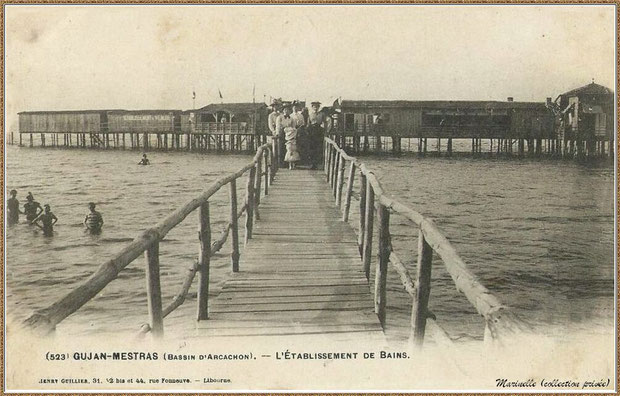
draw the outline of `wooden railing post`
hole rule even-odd
[[[254,215],[254,180],[256,171],[256,167],[252,167],[249,172],[247,184],[246,189],[246,210],[245,233],[245,245],[252,238],[252,234]]]
[[[329,144],[326,139],[327,138],[324,138],[323,143],[323,151],[324,169],[324,173],[327,173],[327,168],[328,170],[327,164],[328,160],[327,156],[329,151]]]
[[[272,136],[271,141],[271,151],[270,149],[271,160],[270,164],[271,166],[271,181],[273,182],[274,179],[276,174],[277,166],[276,147],[278,143],[275,137]]]
[[[269,163],[269,150],[267,149],[263,151],[264,165],[264,169],[265,167],[264,174],[264,196],[268,195],[269,189],[270,178],[269,177],[269,172],[270,168]]]
[[[231,207],[230,218],[232,238],[231,239],[232,250],[231,255],[232,268],[233,272],[239,272],[239,259],[240,255],[239,251],[238,228],[237,205],[236,179],[233,179],[230,183],[230,201]]]
[[[274,151],[273,165],[274,169],[273,170],[274,174],[273,177],[275,177],[279,170],[278,165],[279,165],[278,160],[279,162],[279,158],[277,155],[277,151]]]
[[[360,256],[363,256],[363,250],[365,238],[364,234],[365,232],[365,223],[366,199],[367,183],[367,179],[363,172],[360,172],[360,188],[359,211],[359,221],[358,244]]]
[[[372,249],[373,230],[374,210],[374,191],[370,182],[366,182],[366,197],[365,220],[363,254],[362,258],[364,270],[367,279],[369,280]]]
[[[426,241],[422,229],[419,230],[418,244],[417,288],[413,301],[411,323],[412,321],[412,334],[414,342],[417,346],[422,346],[424,338],[426,321],[428,314],[428,304],[431,286],[431,279],[432,259],[433,251],[430,245]]]
[[[381,204],[378,209],[378,224],[379,228],[378,233],[378,264],[376,268],[375,285],[375,312],[378,316],[380,322],[382,326],[385,326],[386,310],[386,288],[387,272],[391,247],[390,244],[390,239],[389,222],[390,214],[388,208]]]
[[[326,177],[326,181],[330,182],[331,176],[331,168],[332,160],[333,148],[330,142],[328,145],[328,152],[326,158],[327,165],[325,169]]]
[[[281,157],[280,147],[279,136],[275,139],[275,151],[274,149],[275,155],[275,165],[276,169],[279,169]]]
[[[337,159],[338,152],[336,148],[332,146],[332,154],[331,156],[332,158],[330,166],[330,180],[329,178],[330,183],[330,187],[332,187],[333,189],[335,175],[336,169],[336,165],[338,158]]]
[[[208,319],[208,305],[209,281],[211,246],[211,236],[210,223],[209,202],[207,201],[199,207],[198,211],[200,228],[199,233],[200,246],[199,255],[198,270],[200,273],[198,285],[197,301],[198,305],[197,312],[197,320],[204,320]]]
[[[339,165],[342,158],[341,154],[337,149],[335,152],[335,160],[333,165],[331,181],[332,194],[335,200],[336,196],[337,182],[337,177],[339,169]]]
[[[146,274],[147,292],[147,300],[150,323],[153,336],[158,337],[163,336],[163,320],[162,305],[160,280],[159,259],[159,241],[155,241],[145,252],[145,258],[147,266]]]
[[[352,160],[351,163],[347,181],[347,190],[345,194],[345,203],[343,215],[343,221],[348,223],[350,207],[352,191],[354,182],[355,172],[356,167],[354,162]]]
[[[255,167],[255,177],[254,200],[254,206],[255,204],[254,210],[255,220],[260,220],[259,208],[261,196],[261,189],[262,177],[261,173],[262,167],[262,157],[259,155]]]
[[[339,210],[342,206],[342,192],[344,184],[344,180],[345,160],[344,155],[341,154],[339,164],[338,174],[337,178],[336,197],[336,203]]]

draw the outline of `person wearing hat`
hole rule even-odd
[[[276,121],[279,116],[281,113],[280,112],[281,104],[276,100],[274,100],[271,105],[272,111],[268,116],[268,126],[272,136],[273,136],[277,135],[276,126]]]
[[[51,212],[50,204],[44,204],[45,209],[44,212],[40,214],[37,218],[32,221],[32,223],[43,230],[44,236],[53,236],[53,227],[59,219]],[[41,222],[41,224],[38,223]]]
[[[95,234],[100,232],[104,222],[102,216],[99,212],[95,210],[96,206],[95,202],[90,202],[88,205],[90,212],[86,216],[83,223],[86,227],[91,233]]]
[[[292,104],[293,108],[293,112],[291,116],[295,122],[296,128],[300,128],[304,126],[306,122],[303,113],[302,114],[303,107],[302,103],[296,100]]]
[[[31,223],[44,211],[40,204],[36,201],[34,201],[34,198],[31,192],[28,192],[27,201],[24,205],[24,213],[27,219]]]
[[[19,208],[19,201],[16,199],[17,191],[14,189],[10,191],[10,197],[7,201],[7,221],[8,225],[13,225],[19,223],[19,214],[22,213]]]
[[[326,131],[329,132],[331,125],[331,118],[324,112],[319,111],[321,103],[317,101],[311,103],[311,108],[308,115],[308,122],[307,133],[309,142],[308,146],[309,161],[311,165],[311,169],[317,169],[317,165],[322,161],[322,151],[324,135]]]
[[[276,98],[271,102],[272,112],[268,116],[268,124],[269,130],[271,134],[272,139],[271,140],[272,148],[273,152],[277,155],[277,151],[278,147],[273,138],[278,136],[277,125],[277,119],[281,114],[281,103]]]
[[[287,133],[290,138],[294,135],[296,139],[296,133],[295,120],[291,117],[292,111],[292,107],[290,103],[285,103],[283,106],[283,113],[278,117],[276,121],[276,125],[277,135],[279,139],[279,158],[280,166],[283,167],[285,162],[286,154],[286,140],[285,140]],[[293,130],[295,131],[293,134]]]

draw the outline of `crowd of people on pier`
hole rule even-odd
[[[53,236],[54,232],[53,228],[58,220],[57,216],[51,211],[51,206],[48,204],[42,205],[35,200],[33,194],[29,191],[26,197],[26,202],[23,206],[23,210],[20,209],[20,204],[17,198],[17,190],[14,189],[10,191],[10,197],[7,201],[7,223],[10,227],[19,223],[21,214],[25,215],[27,223],[41,229],[44,236]],[[96,204],[92,202],[88,203],[89,211],[84,220],[83,224],[90,233],[97,234],[101,231],[103,224],[103,217],[96,209]]]
[[[268,117],[268,123],[272,136],[278,138],[280,166],[285,166],[288,162],[288,168],[293,170],[300,164],[305,164],[311,169],[316,169],[322,160],[323,136],[330,131],[332,124],[328,108],[321,108],[321,103],[317,101],[311,103],[309,110],[299,101],[286,102],[276,99],[271,103],[272,111]]]

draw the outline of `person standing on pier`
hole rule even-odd
[[[272,136],[277,135],[276,125],[276,121],[277,119],[280,115],[281,114],[280,109],[280,103],[276,100],[274,100],[271,105],[272,111],[268,116],[268,126]]]
[[[299,154],[296,146],[297,130],[295,120],[291,117],[292,109],[291,104],[285,104],[283,107],[283,114],[277,117],[276,128],[280,142],[280,148],[281,152],[280,159],[281,167],[284,161],[288,161],[290,170],[294,167],[294,162],[299,161]],[[286,149],[286,156],[284,154]]]
[[[331,128],[331,118],[324,112],[319,110],[321,103],[317,101],[311,103],[311,109],[308,115],[308,125],[307,132],[309,144],[308,145],[308,149],[309,161],[311,165],[311,169],[317,169],[317,165],[322,161],[322,151],[324,135],[327,131],[327,134]]]
[[[19,201],[16,199],[17,191],[14,189],[10,191],[10,197],[7,201],[7,219],[8,225],[13,225],[19,223],[19,214],[22,213],[19,208]]]
[[[28,192],[27,201],[24,205],[24,213],[27,219],[31,223],[44,211],[40,204],[36,201],[34,201],[34,198],[31,192]]]
[[[101,213],[95,210],[96,206],[95,202],[90,202],[88,205],[90,211],[87,215],[84,220],[84,224],[91,234],[97,234],[100,232],[104,222]]]
[[[39,215],[36,219],[34,219],[32,223],[43,230],[44,236],[53,236],[53,227],[59,219],[51,212],[50,204],[45,204],[45,211]],[[41,224],[38,223],[41,222]]]
[[[268,116],[268,126],[272,137],[278,137],[277,122],[277,118],[281,115],[280,110],[281,106],[280,102],[275,98],[271,105],[272,111]],[[272,149],[276,152],[277,146],[273,144],[273,138],[272,140]]]
[[[294,120],[295,127],[297,130],[297,136],[296,140],[297,150],[301,159],[303,153],[306,151],[305,148],[307,144],[306,133],[305,129],[306,124],[306,120],[303,111],[303,107],[301,103],[297,100],[293,102],[293,112],[290,117]]]

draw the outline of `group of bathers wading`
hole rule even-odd
[[[23,212],[20,208],[19,202],[16,197],[18,192],[14,189],[10,191],[10,197],[7,201],[7,224],[11,226],[19,223],[19,218],[20,214],[25,214],[28,224],[34,225],[40,228],[45,236],[53,236],[53,226],[59,220],[52,211],[50,205],[46,204],[42,207],[39,202],[35,201],[31,192],[29,192],[26,198],[27,202],[23,205]],[[103,223],[103,219],[101,214],[95,210],[96,204],[92,202],[88,203],[89,211],[83,222],[87,229],[92,233],[100,233]]]
[[[45,236],[53,236],[53,227],[59,219],[56,216],[51,210],[50,204],[46,204],[42,207],[40,203],[34,200],[33,194],[29,191],[26,197],[27,202],[23,205],[23,212],[20,208],[19,200],[16,197],[18,192],[14,189],[10,191],[10,197],[7,201],[7,224],[11,226],[19,223],[19,218],[20,214],[26,215],[27,222],[40,228]],[[83,223],[87,230],[92,234],[100,234],[104,222],[101,213],[96,210],[96,205],[93,201],[88,204],[89,212],[84,219]],[[150,161],[144,153],[139,165],[150,165]]]

